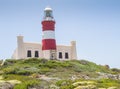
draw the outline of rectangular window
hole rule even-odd
[[[59,52],[59,58],[62,59],[62,52]]]
[[[68,53],[66,51],[65,55],[65,59],[68,59],[69,57]]]
[[[27,57],[31,57],[32,55],[31,54],[31,50],[28,50],[27,53]]]
[[[37,51],[35,51],[35,57],[39,57],[39,52]]]

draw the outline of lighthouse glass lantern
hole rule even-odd
[[[44,13],[44,19],[47,20],[53,20],[52,9],[50,8],[45,8]]]

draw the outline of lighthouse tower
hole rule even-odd
[[[55,21],[52,14],[52,9],[49,7],[48,7],[44,9],[44,17],[42,23],[42,33],[43,31],[42,39],[42,43],[43,57],[47,59],[52,59],[52,60],[56,59],[56,47],[55,32]]]

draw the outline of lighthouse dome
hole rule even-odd
[[[51,11],[53,10],[49,7],[47,7],[43,10],[46,11]]]

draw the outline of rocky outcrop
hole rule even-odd
[[[1,76],[0,77],[0,89],[13,89],[15,84],[17,84],[22,83],[20,81],[16,80],[10,80],[6,81],[2,79],[4,78]]]
[[[101,78],[109,79],[120,80],[120,74],[115,74],[117,75],[113,74],[115,75],[107,73],[97,72],[99,75],[98,79],[103,79]]]
[[[2,82],[1,84],[0,82],[0,89],[13,89],[14,85],[10,83],[6,82]]]

